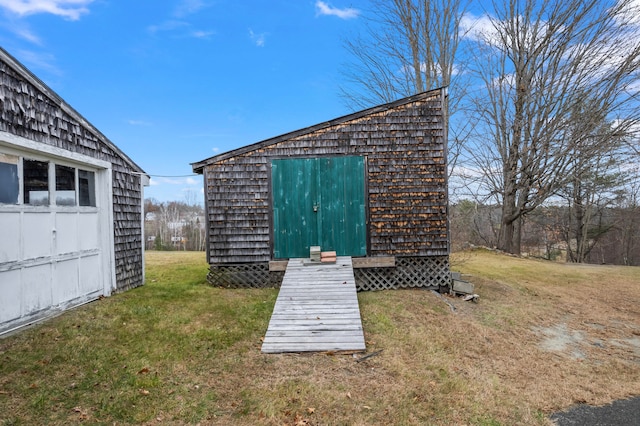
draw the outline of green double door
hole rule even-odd
[[[320,246],[323,251],[336,251],[338,255],[366,256],[365,173],[364,157],[354,156],[308,158],[272,160],[272,183],[274,258],[288,258],[309,257],[309,246]]]

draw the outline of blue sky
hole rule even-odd
[[[358,30],[368,1],[362,0],[0,0],[0,45],[33,72],[152,176],[152,183],[144,195],[163,201],[202,198],[202,178],[192,176],[190,164],[222,152],[334,118],[351,112],[339,95],[342,66],[348,59],[342,40]]]

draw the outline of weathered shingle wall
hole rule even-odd
[[[117,286],[119,291],[139,286],[143,283],[143,232],[141,218],[143,214],[141,204],[142,197],[140,175],[128,173],[113,168],[113,194],[115,261]]]
[[[363,155],[367,157],[367,174],[369,221],[369,255],[420,256],[448,256],[445,125],[442,110],[441,90],[437,90],[418,100],[342,122],[338,124],[274,142],[240,154],[213,162],[205,167],[205,183],[209,225],[209,264],[269,261],[271,256],[270,235],[270,159],[299,156],[312,156]]]
[[[215,167],[210,174],[208,169],[206,175],[207,199],[209,222],[209,251],[212,263],[239,262],[258,262],[270,259],[269,232],[269,218],[270,198],[268,179],[269,170],[265,156],[243,156],[234,161],[228,161]]]
[[[62,103],[54,97],[43,93],[6,63],[0,60],[0,130],[28,139],[112,163],[113,167],[113,201],[116,275],[117,289],[121,290],[141,285],[143,281],[142,242],[143,237],[141,220],[142,212],[140,177],[126,159],[122,157],[102,135],[90,126],[80,122],[67,112],[69,107],[63,108]]]

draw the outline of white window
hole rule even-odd
[[[96,207],[96,171],[85,170],[74,167],[71,163],[66,164],[62,161],[52,159],[23,157],[17,152],[13,153],[0,152],[0,204],[16,205],[20,204],[36,206],[43,206],[54,205],[64,207]]]
[[[56,205],[63,206],[76,206],[76,187],[75,183],[76,179],[76,169],[72,167],[61,165],[55,165],[56,195]]]
[[[49,163],[45,161],[32,160],[28,159],[23,159],[23,184],[24,204],[39,205],[49,205],[49,188],[48,179]]]
[[[19,186],[18,167],[19,157],[11,155],[0,153],[0,204],[18,204],[19,194]]]
[[[79,194],[79,206],[89,206],[96,207],[95,180],[95,172],[83,170],[78,169],[78,178],[79,186],[78,184]]]

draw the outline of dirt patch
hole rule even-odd
[[[566,353],[573,358],[578,359],[585,359],[585,353],[581,348],[585,342],[585,335],[583,332],[569,329],[566,324],[557,324],[550,327],[540,327],[534,328],[534,331],[544,336],[539,345],[540,348],[545,351]]]
[[[538,346],[541,350],[565,355],[575,359],[597,358],[610,354],[613,350],[627,354],[625,358],[633,362],[640,363],[640,337],[634,336],[619,338],[614,336],[621,334],[619,329],[613,330],[597,323],[586,323],[583,330],[571,328],[564,322],[547,327],[534,327],[533,331],[541,337]]]
[[[612,339],[609,343],[613,346],[631,350],[638,356],[640,357],[640,338],[636,337],[625,339]]]
[[[566,323],[559,323],[546,327],[533,327],[533,331],[539,336],[538,348],[544,351],[565,355],[571,358],[579,360],[591,359],[596,360],[610,355],[615,352],[623,359],[640,364],[640,338],[630,332],[636,327],[625,324],[616,324],[617,326],[606,326],[596,323],[582,323],[582,329],[570,326]]]

